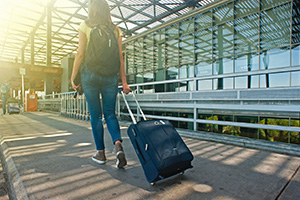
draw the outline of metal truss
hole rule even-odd
[[[2,0],[0,3],[0,60],[21,63],[40,65],[46,65],[47,61],[47,42],[51,41],[51,61],[52,65],[60,65],[61,59],[76,52],[78,40],[78,29],[79,25],[87,16],[89,0],[28,0],[18,1]],[[125,37],[129,37],[140,33],[162,24],[186,13],[191,9],[198,8],[214,1],[215,0],[107,0],[110,7],[113,21],[117,25],[122,29]],[[51,20],[47,20],[48,16],[51,16]],[[50,29],[47,25],[51,22]],[[47,13],[50,9],[50,14]]]

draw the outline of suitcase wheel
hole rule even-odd
[[[183,175],[184,173],[184,171],[183,171],[179,174]]]
[[[150,185],[153,186],[155,185],[155,182],[151,182]]]

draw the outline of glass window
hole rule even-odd
[[[235,60],[235,72],[239,72],[254,71],[259,69],[259,55],[256,53],[252,53],[254,54],[250,54],[242,55],[238,56]]]
[[[157,66],[158,64],[157,68],[160,69],[165,67],[165,44],[160,44],[159,46],[158,44],[157,51]]]
[[[143,60],[144,62],[143,56],[143,52],[144,48],[143,43],[143,38],[138,38],[135,42],[135,50],[134,48],[135,58],[134,62],[138,73],[139,73],[143,72],[144,68],[143,70],[144,65]]]
[[[165,29],[161,29],[159,30],[155,33],[154,38],[156,44],[160,44],[164,42],[165,40]]]
[[[198,62],[204,60],[208,60],[212,59],[212,30],[210,27],[209,29],[206,29],[199,31],[198,30],[195,34],[195,62]]]
[[[156,70],[154,76],[154,81],[161,81],[165,80],[165,70],[163,69],[158,69],[160,70]]]
[[[285,47],[287,48],[282,48],[272,49],[265,51],[260,54],[260,69],[270,69],[284,67],[289,67],[290,65],[290,51],[289,47]]]
[[[284,4],[284,5],[265,11],[261,12],[261,48],[264,49],[276,48],[282,46],[289,45],[290,43],[290,38],[291,16],[291,5],[289,4]]]
[[[260,50],[259,49],[259,16],[258,14],[254,14],[246,17],[235,20],[235,48],[235,54],[241,54],[256,51]]]
[[[261,0],[261,8],[262,10],[274,7],[281,4],[290,1],[288,0]]]
[[[154,49],[153,34],[150,34],[146,36],[144,40],[144,71],[153,71],[154,67]]]
[[[235,79],[231,78],[224,78],[224,88],[222,89],[233,89],[233,80]]]
[[[126,70],[127,74],[130,74],[135,73],[134,60],[134,44],[135,43],[131,42],[126,45]]]
[[[185,78],[189,78],[194,77],[194,66],[192,65],[184,65],[180,67],[179,70],[179,78],[181,79]]]
[[[212,80],[199,80],[198,83],[198,89],[199,91],[206,90],[212,90]]]
[[[235,9],[235,17],[238,18],[255,13],[259,11],[259,0],[237,0],[234,5]]]
[[[299,44],[297,45],[292,46],[291,53],[291,58],[292,66],[296,66],[300,65],[300,46]]]
[[[153,72],[147,72],[149,73],[145,73],[144,76],[144,80],[145,84],[147,82],[153,82],[154,80],[154,76]]]
[[[230,4],[223,5],[218,7],[214,9],[213,10],[213,24],[216,25],[232,20],[233,20],[233,3],[228,3]]]
[[[180,42],[179,46],[180,46],[179,50],[180,52],[180,56],[179,60],[180,64],[193,64],[194,62],[194,38],[193,34],[188,34],[190,35],[181,36],[180,38]]]
[[[291,86],[300,86],[300,71],[296,71],[298,72],[291,72]]]
[[[267,86],[268,85],[269,87],[269,82],[267,85],[267,81],[266,80],[270,79],[265,77],[269,77],[269,75],[267,74],[265,75],[259,75],[260,79],[259,84],[260,84],[260,88],[266,88]]]
[[[178,79],[178,68],[174,67],[171,67],[167,69],[166,74],[166,80],[169,80]]]
[[[210,26],[211,28],[212,22],[212,14],[210,11],[202,14],[200,14],[195,16],[195,30],[198,31],[209,28]]]
[[[293,1],[293,5],[292,22],[292,44],[300,43],[300,22],[299,24],[300,18],[300,2],[298,1]]]
[[[218,57],[232,56],[233,54],[233,22],[228,22],[228,23],[220,25],[213,27],[213,56]]]
[[[141,74],[136,74],[136,83],[143,83],[143,75]]]
[[[250,85],[250,88],[259,88],[259,76],[257,75],[255,76],[248,76],[248,85]]]
[[[219,79],[214,79],[214,83],[213,88],[215,90],[230,89],[233,89],[233,78],[217,78]]]
[[[213,71],[215,75],[222,74],[233,73],[233,59],[231,58],[219,58],[221,59],[217,59],[214,63],[213,61]]]
[[[247,79],[248,81],[247,77],[235,77],[235,89],[243,89],[248,88],[248,83]]]
[[[192,18],[188,18],[190,19],[185,20],[180,23],[180,35],[182,35],[193,34],[194,32],[194,19]]]
[[[196,77],[198,77],[212,75],[212,61],[210,60],[206,61],[202,61],[196,64],[195,69],[195,73]]]
[[[179,37],[179,31],[177,23],[176,25],[166,28],[166,37],[167,35],[166,42],[166,61],[167,67],[175,66],[178,65],[179,59]]]
[[[291,73],[287,72],[285,73],[281,73],[271,74],[269,75],[270,87],[285,87],[289,86],[290,74]]]

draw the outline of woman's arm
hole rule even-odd
[[[125,67],[122,51],[122,37],[119,37],[118,40],[119,49],[120,59],[120,72],[122,83],[123,88],[123,92],[127,94],[130,92],[130,88],[127,83],[126,76]]]
[[[77,85],[77,86],[74,84],[74,80],[76,76],[77,75],[80,68],[85,55],[85,52],[87,43],[87,39],[85,33],[80,30],[79,31],[79,43],[76,56],[73,64],[73,68],[72,72],[71,79],[72,88],[75,90],[80,87],[81,87],[81,85]]]

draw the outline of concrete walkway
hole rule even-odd
[[[13,190],[11,194],[14,198],[38,200],[53,199],[65,200],[70,199],[105,199],[133,200],[138,199],[151,199],[218,200],[272,200],[277,198],[282,200],[295,199],[300,199],[300,158],[286,155],[228,145],[188,138],[183,138],[196,158],[193,162],[194,168],[186,171],[184,175],[178,175],[159,182],[155,186],[151,186],[146,180],[137,157],[126,133],[127,127],[122,127],[122,134],[124,141],[124,147],[128,161],[128,166],[124,169],[116,169],[115,164],[115,158],[110,137],[106,129],[106,153],[109,160],[105,165],[98,165],[92,161],[91,157],[95,152],[91,130],[89,122],[69,118],[65,118],[55,114],[36,112],[38,113],[26,113],[19,115],[0,115],[1,148],[4,159],[3,167],[7,171]]]

